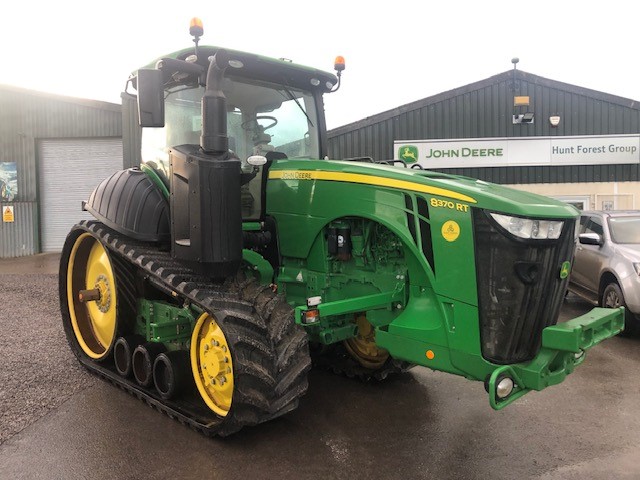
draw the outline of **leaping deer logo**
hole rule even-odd
[[[410,158],[414,160],[414,161],[418,161],[417,160],[415,156],[415,153],[408,148],[410,147],[405,147],[404,149],[403,158]]]
[[[417,154],[417,150],[415,147],[411,146],[405,146],[401,148],[402,152],[400,156],[401,156],[401,159],[407,162],[411,163],[416,162],[418,161]]]

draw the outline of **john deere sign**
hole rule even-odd
[[[409,163],[418,163],[427,168],[494,167],[513,166],[560,165],[620,164],[640,163],[640,135],[611,135],[606,136],[536,137],[442,140],[426,140],[407,142],[399,141],[395,142],[397,158]]]

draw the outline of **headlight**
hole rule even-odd
[[[497,379],[496,384],[496,396],[500,399],[504,399],[510,395],[513,391],[515,386],[513,379],[505,376]]]
[[[640,263],[633,263],[634,268],[637,274],[640,276]]]
[[[495,221],[510,233],[520,238],[527,239],[538,239],[542,240],[551,239],[558,239],[562,231],[564,221],[536,219],[517,217],[494,213],[489,213]]]

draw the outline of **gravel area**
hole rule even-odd
[[[22,275],[0,274],[0,358],[3,364],[0,370],[0,445],[4,442],[63,403],[75,393],[94,384],[97,380],[81,367],[70,350],[62,328],[57,289],[57,274],[32,274]]]

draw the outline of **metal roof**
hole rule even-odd
[[[633,109],[640,111],[640,101],[626,98],[607,93],[554,80],[520,70],[512,69],[479,81],[459,87],[400,106],[333,129],[328,132],[330,138],[360,128],[382,122],[412,111],[437,103],[446,101],[479,90],[506,82],[522,82],[584,96],[597,100]]]

